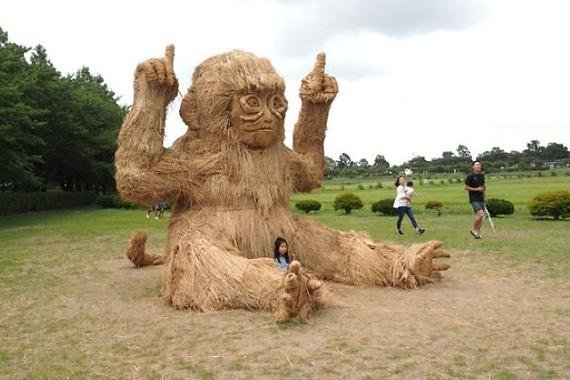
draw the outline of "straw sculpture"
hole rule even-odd
[[[182,100],[180,114],[189,130],[169,148],[163,148],[164,128],[167,108],[178,92],[178,83],[173,69],[174,47],[169,45],[164,58],[152,59],[138,65],[135,73],[133,105],[122,126],[116,154],[116,179],[119,192],[125,199],[148,205],[164,199],[174,205],[168,229],[162,294],[166,301],[176,307],[203,310],[235,308],[273,310],[279,319],[308,314],[311,309],[331,303],[321,279],[356,285],[372,285],[411,288],[434,281],[449,266],[435,263],[434,258],[449,257],[437,240],[409,247],[373,241],[361,234],[333,230],[310,220],[292,216],[289,209],[289,196],[296,191],[309,191],[320,186],[325,168],[324,141],[329,109],[338,91],[336,80],[325,73],[325,54],[319,54],[313,69],[302,81],[300,91],[302,106],[294,131],[292,150],[284,145],[284,119],[287,108],[284,82],[267,59],[236,50],[207,59],[195,69],[191,86]],[[272,262],[272,244],[278,235],[287,238],[290,250],[301,264],[293,262],[285,274]],[[144,252],[145,236],[136,234],[131,244],[129,258],[138,266],[157,263],[157,258]]]

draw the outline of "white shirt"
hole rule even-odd
[[[406,187],[399,185],[397,188],[396,193],[396,197],[393,206],[394,208],[403,207],[408,207],[409,205],[409,201],[404,197],[407,197],[406,191]]]

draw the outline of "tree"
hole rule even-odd
[[[325,176],[328,178],[334,176],[336,167],[337,167],[337,162],[333,159],[327,156],[325,158]]]
[[[337,162],[337,167],[342,168],[349,168],[353,166],[354,166],[354,164],[349,155],[345,153],[342,153],[339,157],[338,161]]]
[[[457,153],[458,157],[471,160],[472,156],[470,151],[469,150],[466,146],[460,144],[457,148]]]
[[[455,156],[453,152],[449,151],[445,151],[442,153],[442,157],[447,159],[452,158]]]
[[[41,126],[41,117],[44,110],[32,108],[25,96],[25,91],[28,84],[29,65],[25,59],[25,54],[29,49],[8,41],[8,34],[0,28],[0,183],[3,191],[8,185],[12,188],[25,188],[37,186],[42,180],[34,173],[34,164],[42,159],[34,151],[44,142],[35,135],[35,130]]]
[[[362,168],[367,168],[369,165],[368,160],[367,162],[366,158],[361,158],[358,162],[358,164],[357,165]]]
[[[424,156],[416,156],[409,161],[403,164],[405,165],[402,166],[412,169],[414,172],[427,170],[429,165],[429,161],[426,160]]]
[[[390,166],[389,162],[387,161],[383,155],[378,154],[375,158],[373,166],[378,169],[383,171],[387,170]]]
[[[544,148],[541,146],[539,141],[537,140],[532,140],[528,143],[527,144],[527,149],[526,151],[530,154],[532,154],[537,155],[541,153]]]
[[[109,90],[101,76],[91,74],[86,66],[73,75],[62,77],[49,60],[46,51],[40,44],[33,49],[28,62],[26,55],[31,49],[9,42],[7,33],[0,29],[0,184],[3,190],[40,190],[48,188],[57,188],[70,191],[95,190],[104,192],[114,186],[113,163],[117,132],[127,109],[118,105],[114,92]]]
[[[558,159],[564,159],[569,157],[569,152],[567,147],[562,144],[556,143],[549,143],[544,149],[542,153],[544,158],[547,159],[557,160]]]

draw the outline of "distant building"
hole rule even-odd
[[[547,161],[543,161],[543,167],[551,169],[554,169],[556,166],[556,161],[546,160]]]

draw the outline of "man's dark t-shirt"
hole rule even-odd
[[[481,173],[477,174],[473,172],[466,176],[465,185],[475,188],[482,186],[484,187],[485,183],[485,179],[484,174]],[[484,201],[483,192],[477,191],[468,191],[469,195],[469,202],[476,202],[474,201],[482,202]]]

